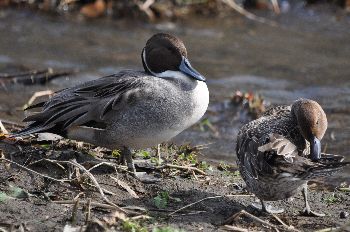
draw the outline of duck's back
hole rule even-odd
[[[297,127],[296,121],[292,118],[291,114],[291,110],[290,106],[279,106],[270,109],[263,114],[259,118],[248,123],[243,126],[240,130],[237,137],[237,145],[236,149],[237,155],[240,160],[244,159],[243,155],[244,156],[249,154],[245,152],[247,150],[246,147],[249,143],[255,143],[258,147],[264,145],[270,142],[270,134],[278,134],[284,137],[292,142],[302,151],[305,147],[305,139],[303,139]],[[251,154],[256,153],[255,149],[251,149]]]

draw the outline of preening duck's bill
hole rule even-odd
[[[201,81],[205,82],[206,80],[204,76],[203,76],[197,71],[192,67],[188,59],[184,57],[182,57],[182,59],[181,63],[179,67],[180,71],[191,77],[200,81]]]
[[[314,161],[318,161],[321,157],[321,144],[319,139],[314,136],[310,142],[310,155],[312,160]]]

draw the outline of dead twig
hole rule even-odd
[[[51,68],[46,68],[48,69],[40,70],[32,70],[24,72],[15,73],[9,74],[11,73],[4,73],[0,74],[0,82],[1,84],[10,83],[14,84],[18,83],[26,85],[37,84],[37,83],[42,84],[46,83],[51,80],[58,77],[67,76],[71,74],[76,72],[76,70],[70,71],[66,71],[56,72]]]
[[[273,217],[282,224],[283,229],[288,231],[295,232],[301,232],[301,231],[295,228],[293,227],[295,226],[289,225],[288,225],[281,220],[277,215],[273,214],[272,215]]]
[[[116,163],[106,162],[99,162],[92,167],[87,170],[90,171],[102,165],[106,165],[112,167],[116,170],[125,172],[131,174],[133,174],[133,172],[127,170],[127,166],[121,165],[117,165]],[[90,161],[89,163],[91,163]]]
[[[155,167],[155,169],[172,168],[177,169],[190,171],[194,171],[200,174],[205,175],[207,174],[203,171],[195,167],[187,166],[183,166],[171,164],[166,164],[161,166]]]
[[[49,68],[48,69],[40,70],[32,70],[23,72],[13,73],[0,73],[0,78],[9,78],[18,77],[29,76],[41,74],[49,72],[53,72],[53,70]]]
[[[276,14],[280,14],[281,12],[279,5],[278,0],[271,0],[271,1],[273,8],[273,9]]]
[[[147,215],[139,215],[137,216],[131,217],[131,219],[136,220],[141,219],[146,220],[144,219],[149,219],[153,218]]]
[[[130,215],[134,215],[136,216],[140,214],[135,211],[136,210],[138,210],[143,212],[147,211],[144,208],[128,206],[123,207],[121,208],[128,213]],[[115,208],[113,205],[95,202],[91,201],[90,203],[90,207],[95,207],[103,209],[114,210],[116,210],[116,206]],[[71,205],[75,204],[75,201],[73,200],[63,200],[59,201],[52,201],[52,203],[59,204]],[[86,201],[82,201],[81,199],[80,203],[85,205],[89,203]],[[124,215],[126,218],[125,214],[117,210],[118,213]]]
[[[155,16],[153,12],[150,8],[150,6],[156,1],[154,0],[146,0],[145,2],[137,1],[136,3],[140,10],[144,12],[145,12],[145,13],[148,17],[150,21],[153,21],[155,18]]]
[[[207,197],[192,203],[178,209],[169,214],[168,216],[171,216],[185,209],[197,204],[206,200],[213,199],[221,198],[224,196],[213,196],[211,197]]]
[[[22,165],[8,159],[1,157],[0,160],[13,164],[17,166],[22,169],[35,174],[51,180],[59,182],[71,182],[71,180],[69,179],[57,179],[43,174],[26,167]]]
[[[35,92],[25,105],[24,104],[23,109],[25,109],[32,105],[35,100],[39,97],[50,95],[54,94],[54,92],[50,90],[45,90],[47,91],[43,91]]]
[[[171,216],[183,210],[199,203],[207,200],[220,198],[227,197],[239,197],[254,196],[252,195],[246,195],[239,194],[235,195],[231,195],[217,196],[207,197],[197,201],[189,204],[174,211],[167,216]]]
[[[225,230],[227,230],[239,232],[248,232],[249,230],[235,226],[231,225],[224,225],[222,228]]]
[[[23,125],[16,122],[11,121],[4,119],[0,119],[1,122],[6,125],[13,126],[21,128],[23,127]]]
[[[300,232],[300,231],[291,226],[289,226],[286,224],[280,219],[275,215],[272,214],[272,216],[282,224],[282,228],[279,226],[272,224],[269,222],[263,220],[251,214],[244,210],[239,211],[241,212],[236,213],[227,219],[223,224],[232,224],[236,219],[237,218],[243,215],[247,217],[248,217],[254,221],[264,225],[267,226],[268,226],[276,230],[276,231],[280,231],[278,230],[281,229],[292,232]]]
[[[277,221],[281,223],[281,224],[286,230],[291,231],[299,232],[299,230],[295,229],[293,226],[289,225],[288,225],[281,220],[278,216],[272,213],[271,214]]]
[[[91,200],[90,197],[87,201],[86,206],[86,213],[85,213],[86,215],[85,220],[85,224],[88,224],[89,220],[90,222],[91,216]]]
[[[80,169],[81,170],[87,175],[94,184],[97,189],[98,189],[100,194],[105,201],[109,204],[115,207],[115,209],[119,210],[121,212],[126,214],[127,212],[121,208],[117,205],[110,201],[104,193],[102,189],[97,181],[93,175],[83,166],[75,161],[62,161],[50,160],[53,162],[69,164]]]
[[[187,213],[185,213],[173,215],[173,217],[179,216],[183,217],[181,216],[197,215],[202,213],[206,213],[208,211],[202,211],[204,210],[200,211],[191,211]]]
[[[236,3],[234,0],[220,0],[224,3],[233,9],[247,18],[251,20],[266,24],[267,24],[274,27],[278,26],[278,24],[276,22],[269,20],[268,19],[257,16],[247,11]]]
[[[338,229],[341,227],[331,227],[329,228],[325,228],[320,230],[314,231],[317,232],[338,232],[343,231]]]
[[[48,161],[52,163],[62,164],[62,163],[71,165],[78,168],[87,174],[87,175],[94,184],[97,189],[98,189],[100,194],[105,201],[116,209],[122,212],[123,213],[127,213],[127,212],[109,200],[104,193],[104,192],[95,178],[85,167],[78,163],[74,161],[61,161],[46,159],[42,159]],[[33,173],[46,178],[59,182],[71,182],[71,180],[67,179],[57,179],[40,173],[28,168],[13,161],[9,160],[5,158],[0,158],[0,160],[2,160],[15,165],[25,170]]]
[[[96,207],[106,209],[115,210],[116,208],[114,206],[107,204],[102,203],[94,202],[91,201],[90,203],[90,207]],[[76,201],[72,200],[63,200],[61,201],[52,201],[52,203],[59,204],[66,204],[68,205],[75,204]],[[81,204],[87,204],[87,201],[80,201]]]
[[[138,199],[139,197],[134,190],[132,190],[130,186],[126,183],[112,176],[110,176],[111,179],[115,181],[118,185],[124,189],[134,198]]]
[[[252,219],[252,220],[264,225],[269,226],[269,227],[277,229],[277,226],[274,225],[255,216],[249,213],[244,210],[239,211],[241,212],[236,213],[227,219],[224,223],[225,224],[232,224],[234,220],[242,215],[243,215]]]
[[[0,121],[0,132],[4,134],[8,134],[9,133],[3,124],[1,120]]]
[[[332,227],[326,228],[319,230],[314,231],[316,232],[328,232],[332,231],[334,232],[347,231],[347,229],[350,229],[346,227],[350,227],[350,220],[348,221],[343,225],[339,227]]]

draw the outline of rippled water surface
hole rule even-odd
[[[322,105],[328,116],[329,126],[322,145],[327,152],[345,155],[349,161],[350,129],[350,17],[327,11],[308,8],[298,8],[287,14],[272,19],[279,21],[280,27],[273,27],[249,21],[239,16],[214,19],[203,18],[189,19],[185,22],[149,24],[135,22],[99,20],[95,21],[84,21],[40,14],[28,11],[0,10],[0,71],[3,72],[19,65],[40,69],[50,67],[57,69],[79,69],[78,74],[65,79],[57,79],[44,86],[8,86],[0,91],[0,117],[19,122],[24,116],[20,109],[35,91],[50,89],[56,90],[118,71],[125,68],[142,69],[140,54],[146,40],[154,33],[164,31],[175,34],[184,40],[193,66],[207,77],[211,96],[210,110],[215,110],[237,90],[259,92],[270,104],[290,104],[294,100],[301,97],[315,99]],[[211,123],[219,129],[219,135],[214,135],[210,131],[202,132],[196,127],[190,129],[175,138],[176,142],[190,142],[194,144],[208,144],[204,154],[207,159],[234,162],[235,135],[241,123],[235,114],[226,113]]]

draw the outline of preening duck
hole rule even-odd
[[[348,163],[342,162],[343,157],[333,155],[321,154],[321,141],[327,128],[327,118],[325,113],[319,104],[313,100],[303,99],[299,99],[290,106],[279,106],[271,109],[266,112],[258,119],[250,122],[241,128],[238,135],[236,151],[237,155],[237,162],[242,177],[246,183],[248,190],[256,195],[261,200],[261,210],[273,213],[281,213],[284,209],[274,209],[270,206],[267,206],[264,201],[273,201],[286,199],[294,195],[301,190],[305,201],[304,215],[317,216],[323,216],[323,214],[313,212],[310,208],[307,197],[307,181],[317,177],[329,176],[339,170]]]

